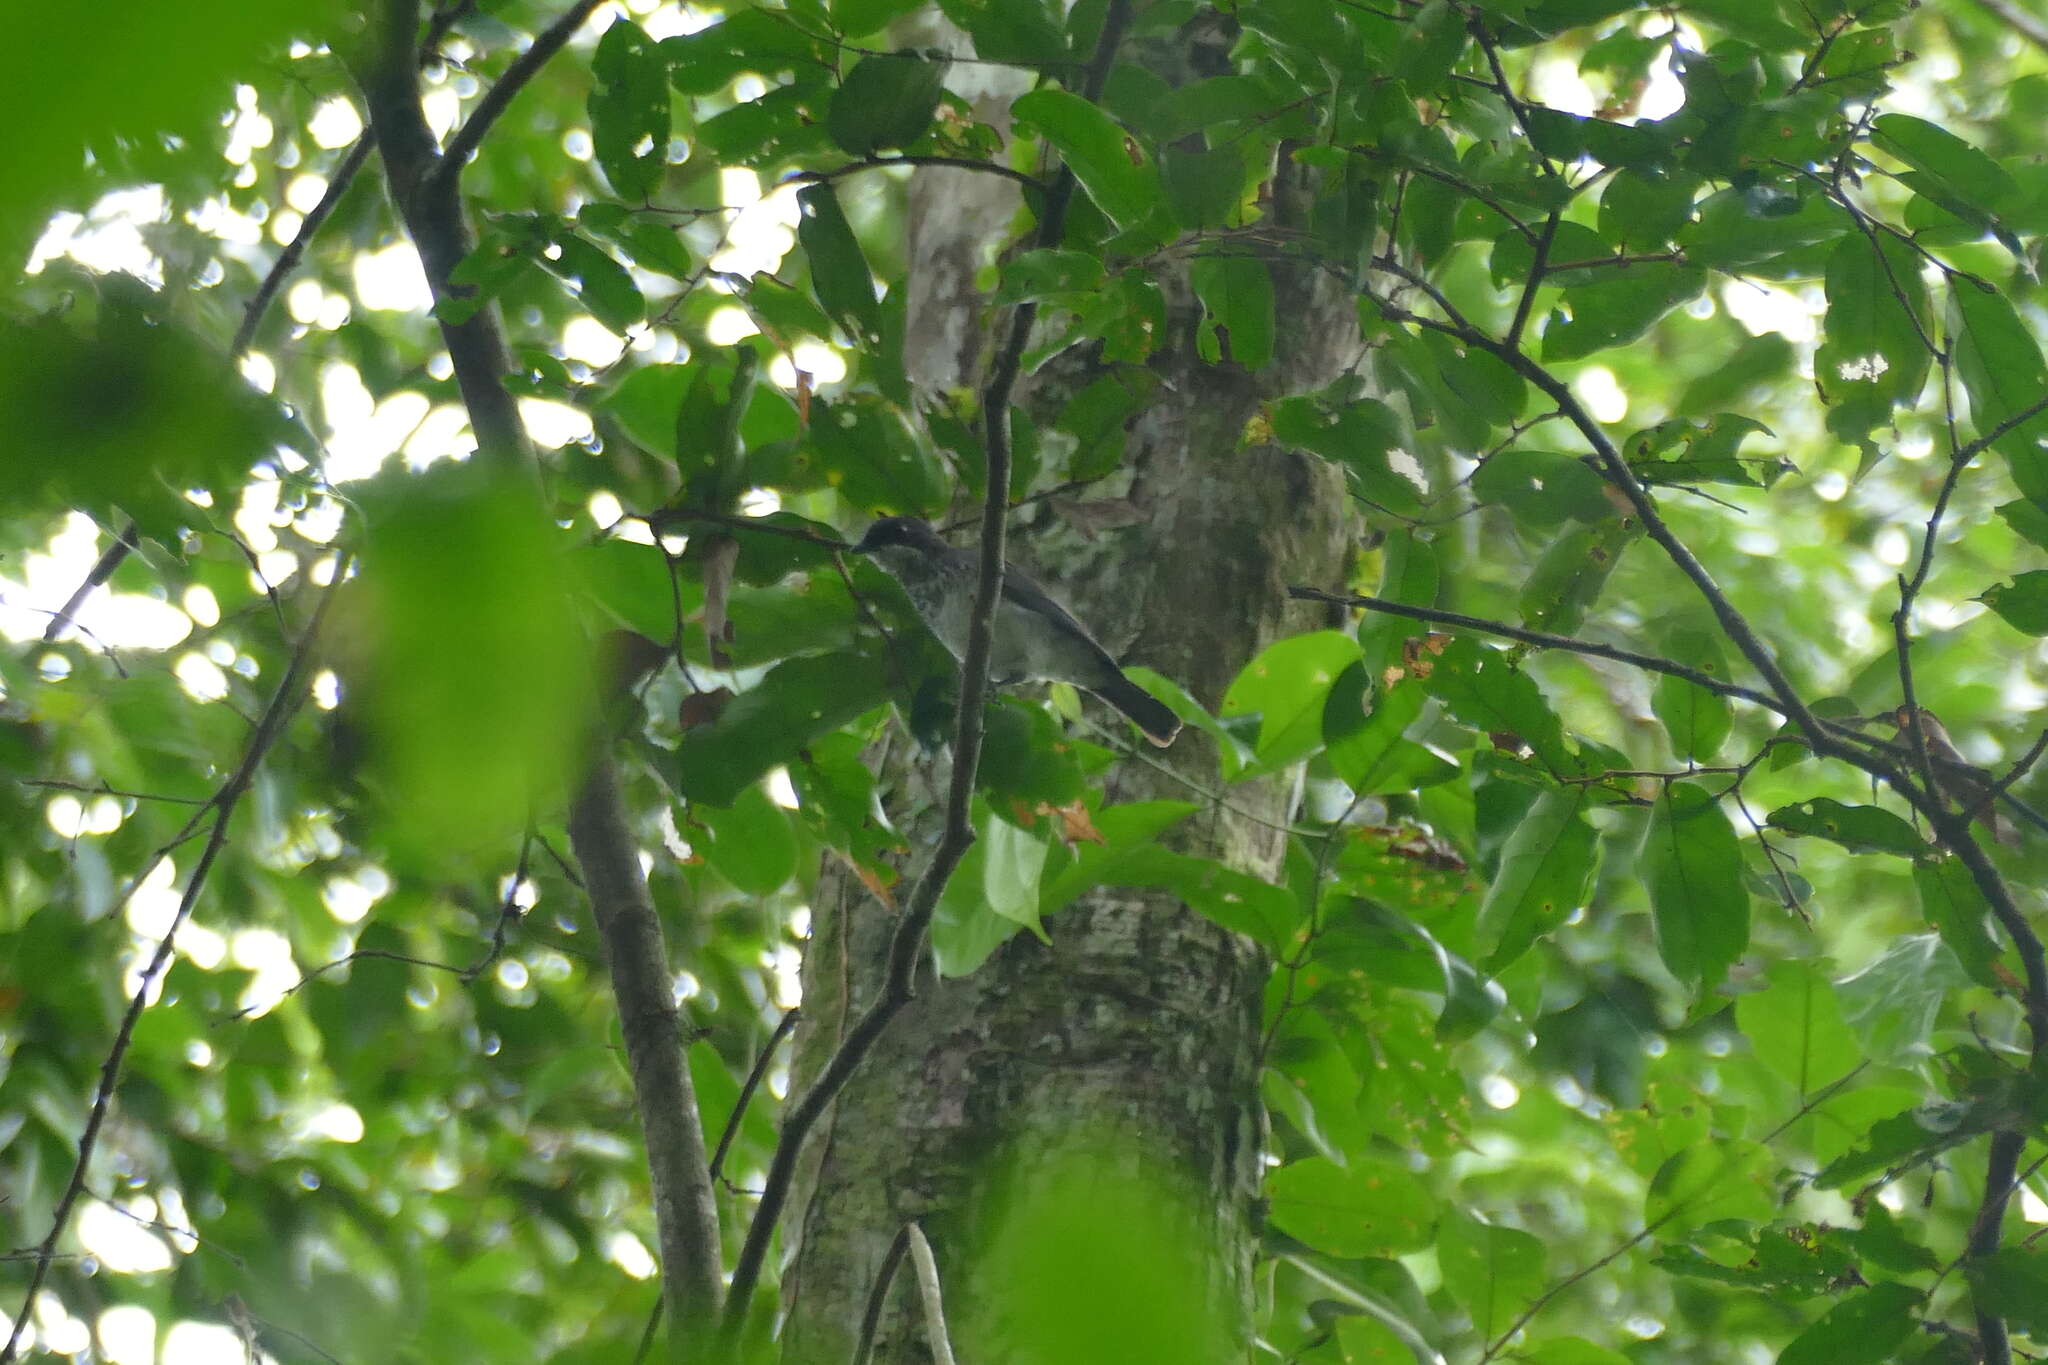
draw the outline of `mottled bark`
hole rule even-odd
[[[1101,890],[1049,920],[1050,945],[1021,933],[966,979],[925,980],[816,1133],[786,1220],[784,1361],[796,1365],[849,1360],[873,1278],[903,1223],[919,1218],[934,1243],[960,1358],[990,1365],[1017,1360],[992,1333],[1006,1316],[1061,1310],[1058,1304],[1018,1304],[1007,1266],[986,1256],[997,1202],[1030,1203],[1077,1153],[1108,1160],[1106,1179],[1149,1178],[1189,1194],[1165,1219],[1223,1326],[1204,1359],[1243,1360],[1248,1348],[1262,1116],[1257,1054],[1266,958],[1259,948],[1156,892]],[[1157,370],[1166,382],[1127,434],[1129,476],[1083,496],[1128,497],[1140,515],[1130,526],[1086,536],[1041,503],[1014,518],[1010,554],[1063,596],[1115,654],[1173,677],[1212,709],[1237,671],[1267,643],[1323,619],[1285,597],[1287,583],[1341,581],[1350,523],[1340,480],[1319,462],[1268,447],[1240,448],[1240,437],[1266,395],[1323,383],[1356,354],[1350,301],[1303,282],[1280,281],[1290,350],[1259,376],[1195,360],[1193,307],[1180,287]],[[931,392],[976,383],[991,333],[987,303],[972,287],[994,224],[1012,220],[1015,187],[987,176],[921,175],[911,192],[909,370]],[[793,1085],[799,1089],[824,1065],[845,1023],[876,990],[894,915],[857,882],[830,866],[818,887]],[[1284,780],[1242,786],[1166,835],[1168,843],[1266,878],[1279,877],[1294,784]],[[1197,800],[1216,787],[1214,745],[1192,728],[1153,765],[1127,760],[1106,778],[1109,801]],[[929,1361],[911,1277],[899,1275],[875,1347],[876,1362]],[[896,766],[890,810],[913,832],[912,872],[925,851],[914,812],[943,777]],[[1081,356],[1049,366],[1026,401],[1042,415],[1091,376]]]

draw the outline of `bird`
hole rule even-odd
[[[997,613],[990,668],[991,682],[998,686],[1028,680],[1065,681],[1093,693],[1135,723],[1149,742],[1162,748],[1172,743],[1182,723],[1170,708],[1132,681],[1084,625],[1026,574],[1006,563],[1001,604]],[[852,551],[870,558],[901,585],[920,618],[956,659],[964,657],[979,577],[979,553],[947,544],[930,524],[914,516],[885,516],[872,524]]]
[[[1940,721],[1927,708],[1917,708],[1917,728],[1914,724],[1916,708],[1901,706],[1880,716],[1898,729],[1901,744],[1912,750],[1912,728],[1919,730],[1938,795],[1944,795],[1966,806],[1970,817],[1984,822],[1999,843],[2010,845],[2018,842],[2018,830],[1996,805],[1996,784],[1989,773],[1966,760]]]

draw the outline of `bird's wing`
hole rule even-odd
[[[1006,564],[1003,585],[1003,593],[1005,600],[1023,609],[1044,615],[1087,642],[1101,658],[1114,668],[1115,662],[1095,639],[1090,631],[1067,609],[1047,593],[1036,581],[1013,566]]]

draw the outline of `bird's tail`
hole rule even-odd
[[[1173,711],[1120,672],[1111,680],[1091,690],[1137,725],[1150,743],[1160,747],[1170,746],[1183,724]]]

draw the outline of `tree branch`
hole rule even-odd
[[[720,1299],[721,1237],[698,1104],[678,1030],[678,1013],[660,921],[649,893],[613,763],[602,757],[593,767],[569,812],[569,835],[601,937],[647,1152],[671,1342],[678,1349],[715,1322]]]
[[[370,16],[371,33],[353,63],[395,205],[419,256],[436,300],[463,296],[469,291],[452,283],[452,273],[472,247],[458,192],[459,171],[439,173],[444,163],[422,109],[417,71],[418,0],[385,0]],[[535,476],[535,455],[514,401],[503,381],[509,367],[508,353],[495,307],[486,305],[460,323],[441,322],[441,330],[481,454],[495,466]]]
[[[296,270],[308,246],[349,189],[374,148],[373,138],[366,131],[333,169],[321,198],[302,220],[290,243],[284,247],[245,306],[242,320],[231,343],[230,355],[237,359],[247,350],[261,321],[286,279]]]
[[[1721,696],[1747,701],[1785,716],[1785,708],[1773,697],[1747,687],[1729,683],[1672,660],[1637,653],[1602,643],[1526,629],[1493,620],[1395,602],[1369,596],[1333,593],[1307,586],[1289,586],[1289,598],[1364,609],[1413,620],[1496,636],[1543,648],[1557,649],[1604,659],[1680,678]]]
[[[781,1043],[793,1029],[800,1016],[800,1009],[794,1007],[785,1011],[742,1086],[708,1167],[708,1174],[713,1181],[719,1180],[724,1160],[736,1136],[751,1100]]]
[[[893,1278],[908,1249],[909,1232],[907,1224],[895,1237],[885,1254],[872,1283],[863,1315],[859,1337],[850,1365],[868,1365],[878,1332],[881,1318]]]
[[[346,576],[340,566],[321,597],[312,619],[294,649],[291,661],[249,740],[239,763],[208,803],[214,820],[172,919],[142,973],[102,1065],[97,1089],[78,1143],[78,1157],[53,1214],[50,1230],[35,1250],[35,1263],[4,1348],[0,1348],[0,1365],[10,1365],[17,1360],[21,1339],[30,1322],[33,1308],[77,1202],[85,1192],[89,1167],[104,1125],[137,1024],[173,952],[177,934],[189,918],[226,840],[232,816],[263,760],[306,695],[306,675],[325,616]]]
[[[469,116],[449,140],[435,175],[453,182],[476,153],[490,129],[542,67],[568,43],[603,0],[577,0],[567,12],[541,32],[484,94]]]

